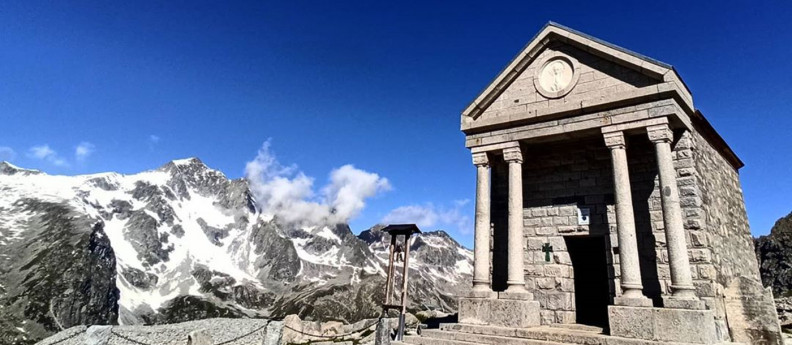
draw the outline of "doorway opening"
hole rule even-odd
[[[608,327],[608,313],[607,309],[610,302],[610,292],[608,278],[608,266],[606,256],[605,238],[601,236],[566,236],[565,241],[573,265],[576,314],[576,323],[600,327],[607,331]]]

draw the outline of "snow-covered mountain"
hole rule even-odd
[[[23,169],[1,161],[0,166],[0,326],[0,337],[20,335],[36,338],[75,324],[129,324],[174,322],[208,317],[277,316],[296,313],[305,318],[353,321],[378,314],[383,295],[389,241],[379,225],[355,236],[346,224],[306,226],[285,225],[258,207],[245,179],[230,180],[221,172],[209,168],[196,158],[172,161],[157,169],[131,175],[108,173],[74,176],[52,176],[39,171]],[[453,296],[470,285],[473,254],[442,232],[429,232],[414,239],[411,246],[411,301],[414,308],[437,307],[452,310],[457,307]]]

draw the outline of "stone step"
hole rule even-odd
[[[602,334],[600,329],[592,328],[589,329],[585,328],[580,329],[563,327],[542,326],[527,328],[511,328],[480,325],[456,324],[441,324],[440,329],[444,331],[477,334],[492,335],[506,337],[522,338],[555,343],[579,344],[592,345],[614,345],[616,342],[609,344],[607,340],[613,337]],[[619,338],[628,341],[618,345],[637,345],[642,343],[631,343],[633,339]],[[650,342],[640,341],[644,344],[652,343]]]
[[[547,344],[613,345],[702,345],[695,344],[664,342],[618,337],[602,334],[601,329],[593,327],[564,327],[542,326],[527,328],[512,328],[481,325],[457,324],[440,324],[440,330],[453,333],[494,336],[501,337],[537,341]],[[732,345],[732,343],[724,343],[723,345]],[[465,339],[461,337],[454,339]],[[504,344],[512,344],[508,342]]]
[[[423,336],[405,336],[404,340],[404,344],[419,345],[475,345],[475,343],[460,341],[444,339],[440,339],[430,338]]]
[[[561,344],[531,339],[496,336],[492,335],[476,334],[456,332],[451,332],[436,330],[424,330],[421,336],[405,336],[405,343],[419,345],[470,345],[474,344],[481,345],[561,345]]]
[[[569,329],[574,330],[590,332],[602,334],[604,329],[601,327],[587,325],[581,324],[551,324],[550,327],[561,328]]]
[[[422,330],[421,336],[424,337],[436,339],[453,340],[455,340],[455,335],[458,333],[454,332],[449,332],[436,329],[429,329],[425,330]]]

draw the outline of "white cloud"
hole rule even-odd
[[[391,211],[382,219],[382,223],[387,224],[412,223],[416,224],[420,228],[429,228],[437,225],[439,217],[433,205],[429,204],[424,206],[416,205],[401,206]]]
[[[471,218],[462,212],[462,208],[470,202],[467,198],[463,200],[455,200],[451,208],[439,206],[429,203],[422,205],[409,205],[399,207],[389,212],[381,221],[383,224],[414,223],[420,228],[425,228],[428,230],[442,228],[453,228],[462,234],[471,234],[473,229]]]
[[[12,148],[3,146],[0,146],[0,161],[10,161],[15,159],[16,157],[16,153]]]
[[[35,146],[30,148],[29,152],[30,154],[33,158],[42,159],[47,159],[48,157],[55,156],[56,152],[53,150],[47,145],[41,145],[39,146]]]
[[[314,179],[299,171],[296,166],[282,166],[270,150],[270,142],[266,141],[255,158],[246,164],[245,173],[258,204],[264,213],[269,213],[288,223],[313,224],[331,224],[347,222],[361,213],[367,199],[392,188],[387,179],[375,174],[358,169],[351,165],[345,165],[330,172],[328,184],[321,188],[319,193],[314,192]]]
[[[470,203],[470,199],[462,199],[460,200],[454,200],[454,205],[458,207],[463,207]]]
[[[148,136],[147,143],[150,151],[154,151],[156,146],[160,142],[161,138],[159,136],[152,134]]]
[[[28,154],[29,157],[37,159],[44,160],[54,165],[59,166],[68,166],[68,162],[57,154],[57,152],[52,149],[47,144],[43,144],[45,145],[34,146],[29,149]]]
[[[95,146],[89,142],[83,142],[76,146],[75,151],[75,157],[77,161],[85,161],[95,150]]]
[[[352,165],[348,164],[334,170],[330,174],[330,184],[323,188],[323,193],[326,197],[326,201],[332,208],[335,214],[347,220],[358,216],[360,212],[365,206],[365,200],[376,195],[380,192],[390,190],[391,187],[387,179],[383,178],[376,174],[367,172],[356,168]]]

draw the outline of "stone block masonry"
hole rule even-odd
[[[677,144],[678,150],[677,161],[682,202],[687,221],[685,225],[691,250],[691,264],[697,275],[697,294],[712,298],[705,298],[708,308],[715,312],[716,327],[722,339],[730,339],[735,342],[752,343],[765,340],[777,344],[783,341],[776,336],[780,333],[772,292],[762,287],[746,212],[738,172],[712,146],[700,133],[686,133]]]
[[[546,294],[566,293],[574,296],[574,271],[564,243],[564,236],[602,235],[606,237],[606,243],[610,251],[607,256],[612,299],[620,294],[618,245],[610,158],[606,148],[597,140],[551,145],[543,144],[534,150],[529,146],[526,151],[533,152],[523,167],[524,202],[525,268],[526,287],[533,291],[544,308]],[[671,294],[671,280],[666,245],[657,167],[651,143],[640,135],[629,136],[628,158],[644,294],[655,301],[656,306],[662,306],[662,296]],[[673,149],[673,154],[685,219],[686,237],[692,273],[698,296],[715,297],[714,279],[716,272],[710,242],[711,235],[702,226],[701,201],[696,201],[698,188],[695,182],[690,134],[683,134]],[[589,209],[590,215],[588,224],[578,225],[578,209]],[[547,262],[542,248],[546,243],[553,247],[551,261]],[[492,176],[495,183],[502,183],[504,179],[497,169]],[[551,320],[569,320],[565,313],[560,313]],[[575,311],[568,304],[554,311]]]
[[[528,109],[555,107],[560,104],[598,97],[598,96],[633,90],[639,87],[650,85],[654,82],[646,76],[629,69],[606,61],[582,50],[566,45],[552,45],[537,57],[537,61],[541,61],[559,52],[576,57],[580,62],[580,75],[577,86],[563,99],[548,99],[539,94],[534,86],[535,71],[541,66],[532,66],[526,69],[505,92],[492,103],[485,112],[484,117],[490,117],[507,116],[524,112]]]
[[[662,301],[673,293],[657,161],[652,144],[643,133],[629,135],[627,153],[641,271],[642,292],[659,308],[668,303],[685,308],[713,310],[718,339],[722,340],[755,338],[755,333],[772,332],[773,322],[746,322],[742,325],[728,325],[725,304],[728,299],[765,304],[760,310],[771,309],[761,293],[743,297],[741,290],[726,289],[736,277],[758,277],[757,266],[751,253],[750,238],[738,176],[733,167],[697,132],[676,131],[671,153],[684,226],[684,238],[695,295],[704,302],[688,302]],[[611,160],[600,138],[571,142],[528,144],[522,168],[523,196],[524,275],[526,287],[541,305],[541,323],[575,323],[575,304],[574,269],[563,238],[570,236],[603,236],[608,250],[607,257],[610,298],[614,299],[621,295],[620,263]],[[508,224],[505,199],[509,189],[507,164],[496,157],[492,162],[492,261],[506,260]],[[507,273],[504,268],[492,265],[493,287],[505,289]],[[584,209],[589,211],[588,223],[579,223],[578,213]],[[742,318],[750,321],[750,308],[745,306]],[[545,246],[553,247],[549,256]]]
[[[504,299],[478,298],[461,298],[459,310],[459,322],[467,324],[490,325],[500,327],[507,327],[524,328],[536,326],[540,324],[540,308],[539,303],[532,301]]]
[[[523,220],[526,252],[525,259],[525,272],[526,286],[533,292],[543,308],[551,307],[542,313],[544,322],[574,322],[574,284],[574,272],[571,260],[564,241],[564,236],[604,236],[607,250],[606,260],[610,266],[608,273],[611,299],[620,295],[619,274],[618,240],[616,230],[612,172],[609,152],[599,139],[552,145],[543,144],[534,149],[530,146],[525,149],[531,154],[523,168],[524,206]],[[657,276],[662,273],[668,279],[667,259],[656,251],[658,247],[662,248],[664,238],[661,215],[656,216],[652,222],[650,214],[660,212],[659,192],[656,184],[656,167],[648,142],[642,145],[631,144],[628,154],[630,176],[633,181],[633,194],[640,259],[642,267],[659,265],[657,271],[645,270],[643,277],[644,290],[647,295],[659,298],[662,294],[661,285],[657,283]],[[493,189],[502,193],[508,188],[500,168],[493,171]],[[580,209],[589,209],[588,224],[578,224],[578,213]],[[545,261],[546,254],[541,248],[548,243],[553,249],[550,262]],[[495,221],[495,243],[505,224]],[[570,303],[548,303],[549,299],[557,302],[561,297]],[[497,208],[498,195],[493,198],[493,209]]]
[[[611,335],[655,341],[681,343],[710,344],[721,342],[717,338],[712,310],[694,310],[662,308],[611,306],[609,310],[610,331]]]

